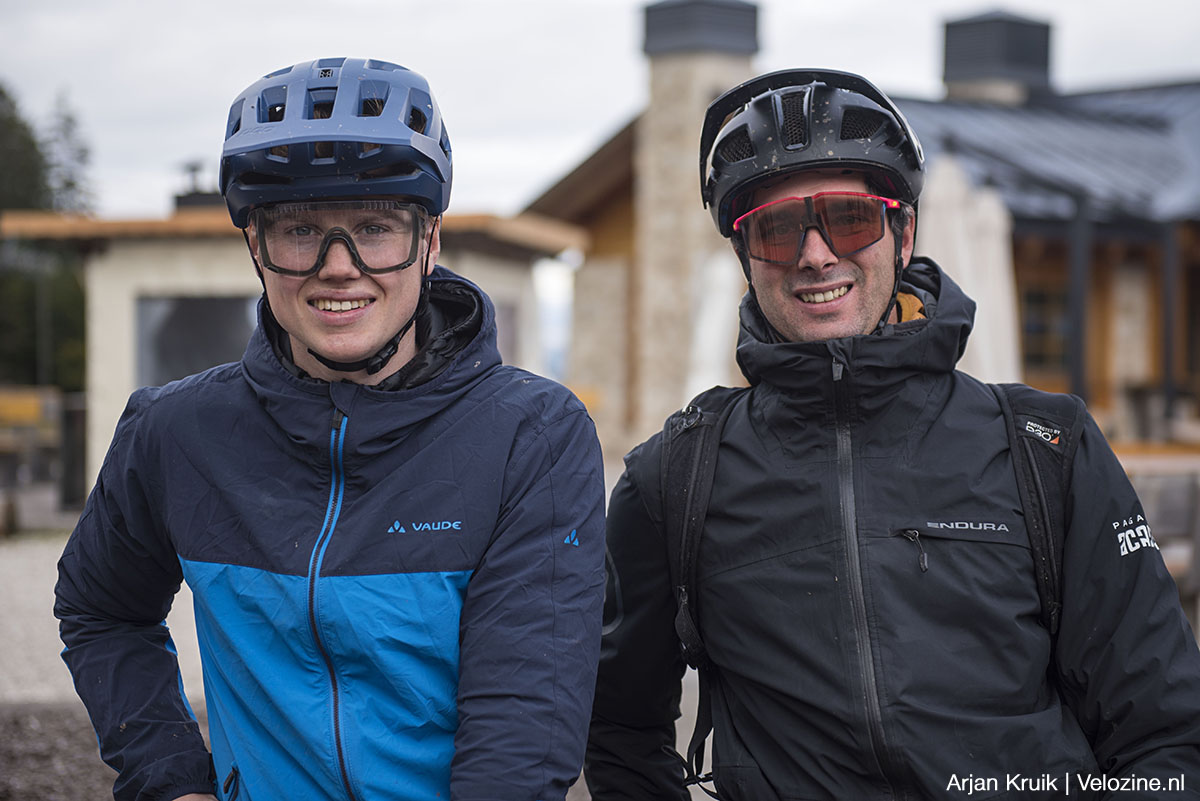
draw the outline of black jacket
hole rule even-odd
[[[1200,655],[1181,612],[1175,587],[1149,534],[1138,499],[1096,425],[1088,420],[1075,458],[1067,503],[1063,618],[1056,648],[1039,621],[1040,606],[1003,416],[988,386],[954,369],[971,327],[974,305],[933,263],[918,259],[906,272],[906,290],[922,298],[929,319],[900,323],[883,334],[808,343],[772,344],[754,300],[743,301],[738,361],[753,388],[740,397],[724,431],[698,568],[700,630],[713,662],[713,759],[719,788],[726,799],[1057,798],[1106,796],[1085,791],[1079,782],[1136,775],[1141,780],[1184,777],[1187,794],[1114,792],[1113,797],[1195,797],[1200,788]],[[611,595],[586,764],[588,781],[595,799],[685,798],[679,764],[660,750],[673,742],[683,668],[672,623],[675,608],[665,562],[659,491],[659,436],[631,451],[607,513]],[[919,530],[915,543],[899,532]]]

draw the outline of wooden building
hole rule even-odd
[[[997,192],[1007,213],[1022,380],[1042,388],[1081,394],[1114,442],[1200,443],[1200,81],[1163,86],[1125,87],[1079,94],[1055,93],[1049,75],[1050,27],[1045,23],[995,12],[945,24],[945,97],[939,101],[894,97],[925,146],[930,166],[951,155],[979,191]],[[745,286],[739,267],[698,200],[697,147],[704,108],[719,93],[756,73],[750,61],[757,50],[757,8],[740,0],[665,0],[646,7],[644,50],[649,60],[650,100],[646,109],[529,205],[528,210],[585,228],[591,240],[576,278],[576,306],[568,381],[589,403],[608,455],[617,456],[650,434],[698,388],[692,378],[700,361],[716,367],[723,384],[741,381],[732,360],[736,326],[718,310],[734,311]],[[947,255],[929,253],[953,274]],[[887,75],[868,76],[887,91]],[[972,338],[990,336],[978,327]]]

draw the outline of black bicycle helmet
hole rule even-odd
[[[235,225],[245,229],[251,208],[267,204],[338,198],[401,196],[422,204],[433,217],[441,215],[448,205],[452,181],[451,145],[427,80],[417,73],[396,64],[377,60],[333,58],[304,62],[272,72],[243,91],[231,105],[221,159],[219,184]]]
[[[865,78],[849,73],[829,70],[797,69],[773,72],[747,81],[721,95],[708,106],[702,130],[700,149],[701,196],[723,237],[731,237],[733,220],[744,210],[739,203],[755,185],[767,178],[802,169],[836,167],[861,170],[884,182],[887,195],[915,206],[924,183],[924,158],[920,142],[895,104]]]

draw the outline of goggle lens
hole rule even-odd
[[[251,219],[256,230],[263,264],[267,268],[286,275],[305,276],[316,273],[323,263],[330,247],[336,242],[345,244],[360,271],[370,274],[380,274],[404,269],[415,262],[428,216],[420,205],[384,200],[278,204],[254,210]]]
[[[807,197],[789,197],[759,206],[735,220],[733,228],[741,234],[750,256],[756,260],[776,264],[794,264],[799,260],[806,232],[811,228],[817,229],[835,256],[842,258],[869,247],[883,238],[886,228],[886,209],[900,207],[900,201],[862,193],[826,192]]]

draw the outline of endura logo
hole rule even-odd
[[[1005,523],[983,522],[953,521],[955,522],[927,522],[926,526],[931,529],[973,530],[996,531],[1010,531]]]

